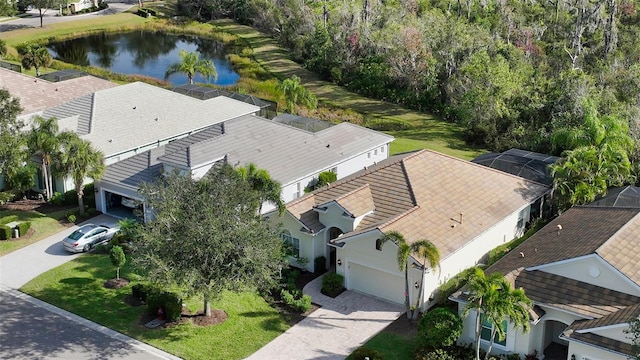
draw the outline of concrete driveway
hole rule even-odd
[[[21,249],[0,257],[0,313],[2,317],[0,321],[0,359],[132,359],[179,359],[172,355],[34,298],[20,292],[17,289],[40,274],[82,255],[68,253],[62,248],[61,240],[80,226],[73,226],[57,234]],[[87,222],[112,226],[117,223],[117,219],[106,215],[100,215]]]

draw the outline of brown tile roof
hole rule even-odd
[[[12,96],[20,99],[20,103],[23,108],[22,114],[28,114],[40,111],[60,105],[71,100],[100,90],[118,86],[118,85],[106,80],[91,76],[84,76],[55,83],[12,71],[4,68],[0,68],[0,88],[6,89]]]
[[[631,221],[635,223],[640,220],[637,216],[640,209],[592,207],[573,207],[552,221],[515,249],[511,249],[511,251],[486,271],[491,272],[499,272],[505,274],[519,268],[526,268],[578,257],[593,254],[627,224]],[[634,257],[634,254],[629,254],[624,257],[611,247],[617,243],[613,242],[608,245],[604,251],[610,257],[615,256],[620,265]],[[634,242],[632,237],[624,231],[620,233],[619,243]],[[558,232],[558,225],[563,228]],[[519,253],[525,254],[523,258]],[[634,241],[640,242],[640,239]]]
[[[596,250],[597,254],[637,284],[640,284],[640,251],[637,250],[640,245],[640,216],[636,216]]]
[[[561,276],[541,271],[522,271],[515,281],[515,287],[524,289],[527,296],[536,303],[543,304],[590,318],[600,318],[617,312],[622,309],[640,303],[640,298],[635,296],[593,285]]]
[[[614,325],[625,324],[636,318],[640,315],[640,302],[630,306],[627,306],[620,310],[599,318],[588,320],[576,321],[568,328],[576,331],[584,331],[597,328]]]
[[[356,234],[377,228],[381,231],[399,230],[409,243],[421,239],[428,239],[437,246],[443,259],[506,217],[547,192],[549,187],[492,169],[428,150],[394,156],[375,166],[334,183],[287,205],[288,209],[301,220],[305,211],[300,209],[300,203],[312,196],[316,205],[327,203],[368,185],[375,210],[372,214],[366,216],[355,231],[342,235],[341,242]]]
[[[349,192],[335,199],[336,202],[354,217],[359,217],[375,209],[375,207],[369,184],[366,184],[351,192]]]

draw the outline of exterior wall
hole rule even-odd
[[[339,206],[335,203],[330,203],[327,207],[327,211],[318,211],[319,215],[319,221],[329,227],[336,227],[342,230],[343,233],[347,233],[353,231],[354,227],[354,219],[350,217],[343,216],[344,210]]]
[[[273,212],[265,216],[274,227],[280,225],[280,232],[285,230],[289,231],[292,237],[299,239],[299,256],[309,260],[305,267],[309,271],[313,271],[315,257],[325,254],[316,254],[316,248],[317,250],[316,242],[322,243],[322,241],[318,235],[314,236],[306,232],[301,231],[302,225],[289,213],[285,213],[282,217],[278,216],[277,212]],[[289,263],[294,266],[301,267],[298,265],[294,257],[289,257]]]
[[[626,360],[630,357],[615,353],[611,352],[590,346],[584,344],[571,341],[569,347],[568,351],[569,357],[574,354],[576,360]]]
[[[516,352],[516,344],[521,344],[527,340],[525,339],[520,339],[527,336],[519,329],[515,329],[510,323],[507,328],[507,334],[505,346],[495,343],[493,344],[491,352],[493,354],[507,354]],[[463,316],[463,311],[465,304],[459,302],[459,315],[463,320],[463,331],[461,336],[457,342],[460,345],[464,345],[471,344],[475,347],[475,330],[476,312],[472,310],[465,319]],[[486,350],[489,346],[489,342],[481,339],[480,344],[481,348]]]
[[[312,174],[303,177],[283,185],[283,189],[282,198],[285,203],[296,199],[304,195],[304,188],[311,184],[318,176],[322,172],[331,170],[335,168],[337,172],[337,179],[341,179],[388,158],[389,154],[389,143],[375,148],[363,153],[357,155],[340,163],[331,165]]]
[[[596,255],[577,259],[571,261],[554,264],[540,268],[540,270],[602,287],[637,296],[640,296],[640,287],[634,284],[618,271]]]

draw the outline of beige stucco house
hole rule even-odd
[[[524,333],[505,322],[507,336],[505,341],[492,347],[496,353],[508,353],[531,354],[535,352],[540,356],[553,353],[567,360],[626,360],[632,353],[630,336],[625,333],[629,321],[640,316],[640,237],[640,208],[600,207],[585,206],[571,208],[540,230],[485,271],[487,273],[503,273],[515,288],[522,288],[534,304],[531,314],[531,331]],[[472,343],[475,316],[473,312],[464,322],[464,330],[459,343]],[[451,297],[459,303],[460,312],[467,303],[464,289]],[[486,347],[488,338],[483,335],[482,345]]]
[[[425,270],[426,276],[422,306],[425,310],[436,300],[438,286],[462,270],[481,262],[489,250],[522,234],[526,224],[539,214],[543,199],[551,189],[547,186],[496,170],[428,150],[397,155],[330,185],[317,190],[287,204],[287,211],[283,218],[272,215],[272,221],[282,223],[282,237],[290,245],[292,262],[301,258],[309,261],[301,261],[309,271],[315,271],[315,258],[325,257],[327,266],[335,266],[335,271],[344,276],[346,288],[368,294],[399,304],[404,302],[404,272],[399,271],[396,258],[397,246],[393,243],[382,244],[380,240],[384,233],[394,230],[400,231],[409,243],[421,239],[428,239],[437,246],[441,254],[441,264],[437,271]],[[418,295],[416,290],[423,271],[417,266],[411,266],[409,271],[411,299],[415,301]],[[422,259],[412,258],[412,263],[419,265]]]

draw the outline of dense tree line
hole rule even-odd
[[[326,0],[187,0],[180,3],[184,12],[202,20],[223,17],[231,17],[270,33],[289,49],[294,58],[323,77],[365,95],[436,113],[465,127],[468,141],[496,150],[518,147],[549,153],[562,153],[551,142],[552,134],[583,123],[585,115],[583,104],[588,100],[601,113],[628,120],[631,131],[635,134],[638,109],[640,74],[640,49],[635,44],[640,18],[637,0],[543,0],[523,1],[503,0],[467,1],[437,0],[364,0],[348,1]]]

